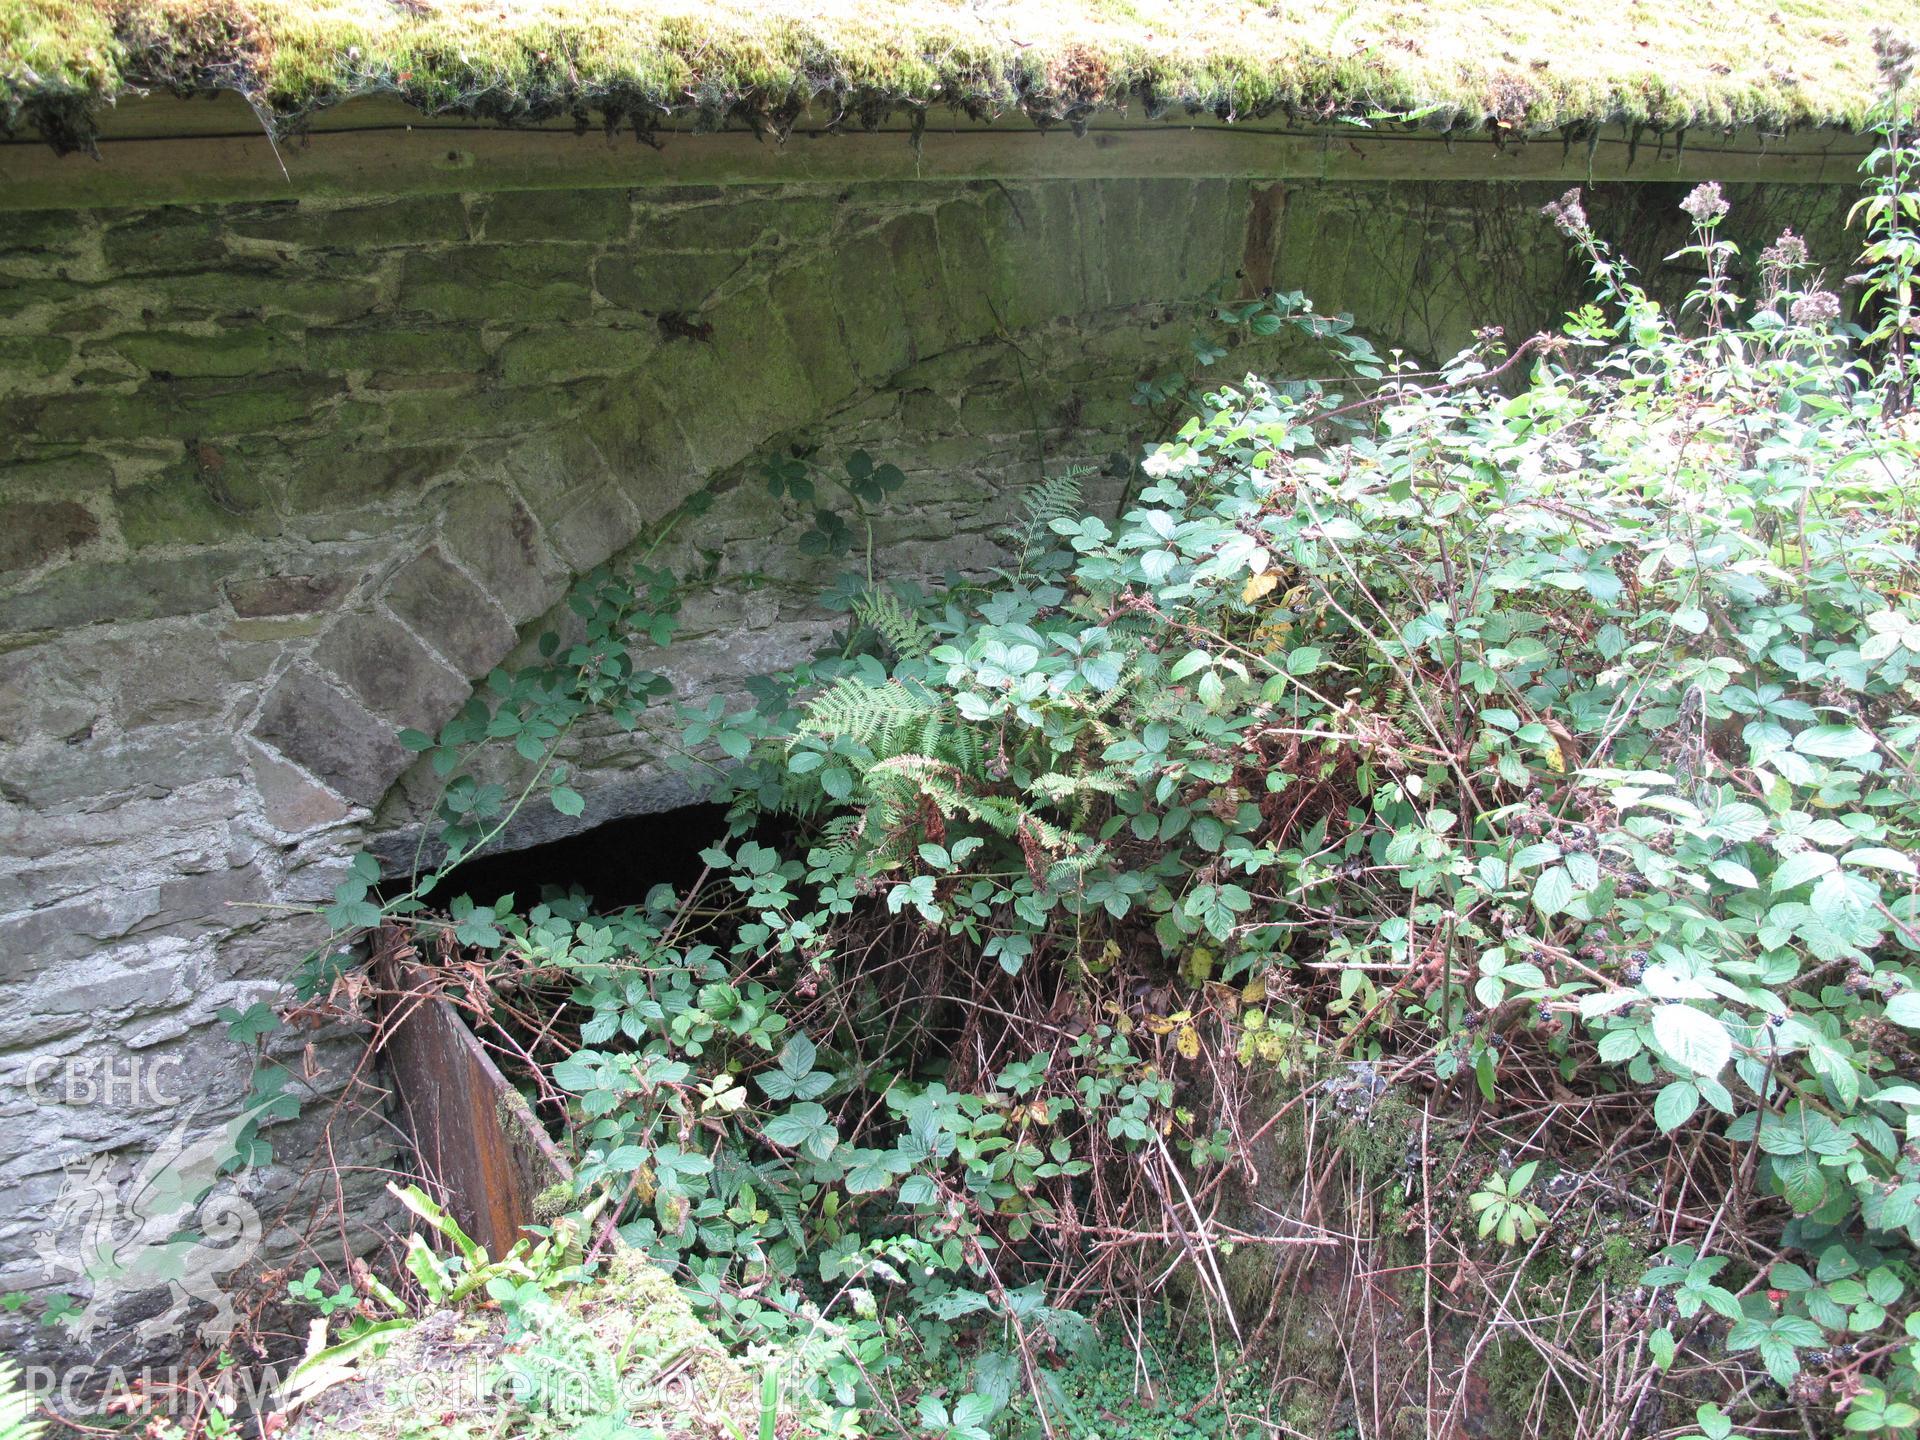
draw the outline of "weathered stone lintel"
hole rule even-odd
[[[23,139],[0,146],[0,211],[185,202],[666,185],[795,182],[1153,178],[1550,181],[1767,181],[1798,184],[1853,184],[1868,146],[1865,137],[1828,129],[1774,136],[1750,132],[1663,137],[1608,133],[1589,146],[1547,138],[1505,144],[1389,129],[1297,129],[1111,117],[1079,136],[1064,127],[1043,131],[1021,123],[929,127],[918,139],[898,128],[852,133],[801,128],[782,142],[743,133],[657,132],[652,145],[554,127],[498,128],[428,119],[383,101],[352,102],[326,114],[311,133],[274,145],[239,106],[152,98],[124,103],[99,145],[99,157],[59,156],[43,143]]]

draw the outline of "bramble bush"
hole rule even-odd
[[[1701,283],[1668,314],[1588,224],[1575,191],[1548,209],[1592,271],[1595,302],[1509,353],[1496,333],[1434,374],[1385,356],[1294,293],[1214,307],[1228,330],[1297,330],[1327,346],[1349,381],[1207,388],[1114,520],[1085,512],[1074,474],[1034,491],[997,575],[929,591],[862,577],[832,591],[847,621],[831,648],[753,686],[754,704],[682,709],[682,761],[730,808],[700,883],[610,916],[577,897],[425,910],[449,863],[397,900],[375,902],[371,871],[348,878],[331,913],[343,932],[396,915],[491,960],[519,1010],[563,1011],[535,1085],[576,1146],[580,1192],[686,1284],[726,1335],[786,1354],[836,1426],[973,1437],[1071,1405],[1049,1358],[1094,1343],[1087,1317],[1177,1255],[1235,1328],[1218,1252],[1259,1240],[1219,1218],[1228,1178],[1249,1173],[1251,1073],[1306,1087],[1351,1062],[1465,1112],[1543,1098],[1579,1116],[1482,1175],[1470,1203],[1418,1193],[1419,1216],[1492,1268],[1538,1257],[1572,1202],[1540,1203],[1597,1126],[1609,1164],[1639,1180],[1656,1235],[1626,1327],[1602,1304],[1578,1343],[1606,1350],[1579,1403],[1593,1434],[1629,1434],[1659,1393],[1717,1437],[1796,1409],[1853,1433],[1911,1437],[1920,1423],[1920,1079],[1920,843],[1920,421],[1913,412],[1920,165],[1899,45],[1881,46],[1892,87],[1857,217],[1867,233],[1864,322],[1850,323],[1790,232],[1749,262],[1719,232],[1728,204],[1712,184],[1687,197]],[[578,717],[611,704],[630,725],[663,689],[628,646],[671,642],[671,577],[599,573],[575,597],[583,638],[544,643],[542,665],[497,677],[439,736],[408,735],[448,781],[441,817],[456,862],[536,794],[578,811],[554,753]],[[473,749],[510,743],[535,767],[518,795],[470,778]],[[858,520],[899,481],[862,455],[844,467]],[[810,463],[789,455],[767,463],[770,490],[815,505]],[[814,551],[851,552],[860,530],[817,511]],[[978,1341],[940,1394],[905,1359],[949,1367],[963,1331]]]

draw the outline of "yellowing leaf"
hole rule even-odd
[[[1542,758],[1548,769],[1555,773],[1565,773],[1566,766],[1563,753],[1557,741],[1550,737],[1541,746]]]
[[[1291,619],[1271,618],[1285,613],[1277,610],[1268,610],[1267,614],[1270,618],[1264,620],[1255,629],[1249,641],[1250,648],[1263,655],[1273,654],[1289,648],[1292,623]]]
[[[1242,598],[1244,603],[1253,604],[1272,592],[1277,588],[1279,578],[1277,572],[1267,571],[1250,577],[1243,587]]]
[[[1265,1000],[1267,993],[1265,977],[1261,976],[1245,986],[1241,993],[1242,1000],[1248,1004],[1256,1004]]]
[[[1190,1023],[1184,1023],[1179,1027],[1176,1038],[1176,1049],[1183,1058],[1191,1060],[1197,1058],[1200,1052],[1200,1041],[1195,1027]]]

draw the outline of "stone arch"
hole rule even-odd
[[[180,540],[102,560],[99,573],[143,588],[136,612],[197,612],[209,587],[220,627],[245,634],[262,659],[260,674],[207,727],[217,780],[207,836],[177,875],[156,859],[167,915],[194,934],[84,948],[111,990],[160,971],[204,988],[156,1032],[202,1056],[189,1067],[208,1124],[239,1107],[248,1069],[213,1012],[268,996],[325,929],[310,917],[226,912],[226,903],[323,904],[348,857],[381,830],[375,811],[410,763],[398,727],[437,728],[558,599],[571,579],[629,544],[654,519],[779,436],[836,424],[856,434],[881,396],[897,407],[964,389],[958,377],[989,355],[1015,371],[1053,326],[1056,349],[1075,349],[1091,319],[1189,299],[1239,266],[1245,186],[1201,180],[1128,187],[1057,183],[665,198],[617,192],[168,212],[159,233],[198,257],[209,233],[257,258],[237,285],[250,306],[244,324],[223,324],[218,300],[195,301],[186,325],[149,363],[226,370],[266,355],[308,368],[267,384],[208,379],[138,381],[144,419],[186,447],[185,474],[100,502],[103,533],[131,538],[125,494],[186,511]],[[40,1122],[34,1137],[43,1154],[153,1142],[163,1111],[101,1128]],[[56,574],[52,585],[1,603],[41,624],[84,624],[109,601]],[[304,1035],[285,1038],[283,1059],[310,1066],[322,1101],[357,1063],[351,1037],[333,1035],[303,1054]],[[294,273],[367,255],[372,280],[336,293],[299,289]],[[168,288],[108,228],[104,234],[132,306]],[[219,493],[259,465],[277,502],[232,518]],[[97,415],[63,398],[35,402],[31,422],[78,436]],[[362,1216],[378,1212],[378,1135],[351,1203]],[[109,1049],[131,1043],[126,1021],[84,1027],[77,1043]],[[1153,244],[1152,223],[1167,212],[1196,217],[1176,247]],[[299,1165],[257,1173],[263,1207],[297,1180]],[[1138,357],[1114,351],[1107,370],[1130,384]],[[20,1193],[40,1194],[34,1159],[0,1156],[30,1173]],[[642,239],[720,247],[641,251]],[[296,1157],[312,1137],[295,1132],[277,1143]],[[296,439],[255,434],[293,418]],[[526,246],[561,279],[514,258]],[[964,512],[968,499],[945,496],[940,516]],[[72,924],[73,906],[35,923]]]
[[[934,194],[888,187],[868,215],[851,195],[725,199],[675,212],[679,225],[740,226],[764,238],[793,210],[816,244],[783,235],[758,274],[737,265],[697,312],[645,312],[656,335],[568,321],[513,337],[496,358],[501,375],[537,373],[535,355],[568,378],[559,419],[460,455],[430,514],[415,521],[415,551],[373,576],[264,696],[251,736],[355,805],[373,808],[411,761],[393,737],[400,724],[433,731],[464,703],[470,683],[500,661],[573,578],[605,560],[708,482],[781,437],[830,425],[918,375],[937,385],[988,351],[1015,365],[1022,345],[1055,323],[1082,329],[1095,317],[1190,300],[1244,263],[1244,184],[1204,182],[1038,184],[1017,195],[995,185]],[[664,267],[651,292],[635,261],[597,278],[595,284],[673,299],[685,293],[677,268]],[[1200,220],[1174,248],[1154,243],[1153,218],[1183,212]],[[493,197],[481,235],[520,210],[517,197]],[[832,226],[819,216],[823,203],[842,212]]]

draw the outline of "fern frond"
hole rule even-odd
[[[820,845],[816,848],[822,852],[821,860],[809,859],[812,864],[844,862],[854,854],[864,832],[864,818],[858,814],[841,814],[833,817],[823,826]]]
[[[1129,661],[1122,670],[1115,684],[1088,703],[1086,709],[1091,718],[1098,720],[1112,710],[1128,694],[1139,675],[1136,662]]]
[[[791,1242],[802,1253],[807,1252],[806,1232],[802,1224],[802,1209],[800,1197],[796,1194],[789,1174],[770,1163],[756,1167],[762,1187]]]
[[[14,1361],[6,1357],[0,1357],[0,1440],[32,1440],[43,1432],[45,1426],[32,1418],[37,1408],[32,1395],[20,1386],[21,1378]]]
[[[852,611],[858,619],[877,634],[897,659],[924,659],[936,643],[933,632],[918,612],[893,588],[869,589],[853,602]]]
[[[506,1357],[505,1364],[518,1398],[528,1407],[562,1419],[581,1419],[608,1412],[618,1403],[618,1369],[611,1351],[589,1325],[553,1307],[545,1308],[528,1348]]]
[[[712,1184],[713,1194],[724,1203],[731,1204],[747,1185],[755,1183],[759,1178],[755,1167],[743,1158],[729,1145],[720,1145],[713,1155]]]
[[[1073,828],[1078,829],[1086,826],[1100,797],[1120,795],[1138,783],[1109,767],[1091,768],[1078,760],[1072,772],[1051,772],[1038,776],[1026,787],[1027,793],[1055,806],[1067,807]]]
[[[956,767],[937,758],[918,754],[903,754],[880,761],[867,772],[867,783],[878,794],[888,794],[905,808],[916,807],[922,797],[929,799],[947,816],[962,816],[984,825],[1005,836],[1012,836],[1023,822],[1030,819],[1025,809],[1010,797],[973,792],[965,788],[970,777]]]
[[[1077,800],[1088,793],[1115,795],[1125,792],[1135,783],[1110,768],[1104,767],[1098,770],[1078,770],[1072,773],[1054,772],[1038,775],[1027,787],[1029,792],[1055,803]]]
[[[832,738],[849,738],[879,753],[893,748],[890,740],[911,723],[922,720],[939,710],[943,702],[923,686],[895,680],[876,685],[852,676],[843,677],[805,706],[800,728]]]
[[[1077,850],[1051,862],[1048,867],[1046,876],[1048,887],[1055,890],[1069,889],[1088,871],[1104,857],[1104,852],[1098,848]]]
[[[1023,495],[1021,518],[1001,532],[1001,537],[1019,557],[1019,569],[1023,572],[1027,569],[1036,550],[1043,550],[1052,543],[1051,522],[1075,515],[1081,509],[1083,493],[1082,478],[1092,472],[1084,467],[1071,469],[1031,486]]]
[[[1054,824],[1031,812],[1024,812],[1021,817],[1029,835],[1048,851],[1063,854],[1070,852],[1087,850],[1091,845],[1090,841],[1066,828]]]

